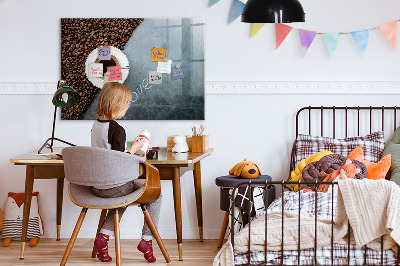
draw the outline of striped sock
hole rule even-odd
[[[153,240],[148,240],[142,239],[140,243],[138,244],[137,249],[143,253],[144,253],[144,258],[149,262],[155,262],[156,260],[156,259],[153,254],[152,241]]]
[[[97,257],[100,261],[107,262],[111,262],[112,260],[112,259],[108,254],[108,246],[109,236],[101,233],[99,235],[94,242],[94,245],[97,251]]]

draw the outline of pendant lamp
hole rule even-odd
[[[53,153],[53,141],[56,140],[63,143],[67,144],[71,146],[75,146],[75,145],[64,140],[54,137],[55,127],[56,115],[57,107],[68,107],[74,105],[80,98],[79,93],[74,89],[65,84],[65,80],[60,80],[57,85],[57,90],[53,96],[52,102],[55,107],[54,112],[53,123],[52,136],[46,140],[38,152],[40,154],[45,147],[49,148]]]
[[[248,23],[282,23],[301,22],[305,22],[305,16],[303,8],[301,4],[298,0],[249,0],[245,5],[242,13],[242,17],[241,21]]]

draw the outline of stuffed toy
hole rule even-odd
[[[257,178],[261,173],[258,166],[254,163],[250,161],[247,161],[247,157],[244,161],[237,163],[229,172],[230,175],[234,175],[238,177],[240,176],[241,177],[250,179]]]
[[[379,162],[375,163],[367,161],[363,159],[363,151],[361,146],[359,146],[353,150],[348,156],[349,159],[355,159],[365,164],[368,170],[368,179],[373,179],[375,180],[384,179],[389,170],[391,166],[391,154],[388,154],[382,158]]]
[[[318,161],[323,157],[327,155],[334,154],[330,151],[326,150],[319,152],[310,156],[305,159],[301,160],[298,165],[291,173],[291,175],[289,179],[291,181],[299,181],[299,180],[303,181],[302,172],[306,165],[308,165],[310,163]],[[291,185],[294,189],[294,191],[298,191],[298,185],[293,184]]]
[[[188,152],[189,150],[189,148],[186,141],[186,137],[185,136],[181,136],[177,135],[178,136],[175,136],[173,140],[175,144],[176,145],[172,148],[172,152],[176,152],[179,153],[184,152]]]
[[[3,225],[3,213],[1,209],[0,210],[0,233]]]
[[[9,246],[11,240],[21,240],[22,227],[23,213],[24,193],[16,193],[10,192],[4,209],[4,218],[3,227],[1,231],[1,235],[3,240],[3,246],[5,247]],[[32,195],[31,205],[28,226],[27,239],[30,239],[29,245],[34,247],[42,234],[43,236],[43,224],[39,215],[38,208],[38,192],[34,192]]]

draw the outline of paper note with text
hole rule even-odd
[[[153,47],[151,50],[151,61],[158,62],[164,62],[164,61],[166,57],[166,52],[167,48],[157,48]]]

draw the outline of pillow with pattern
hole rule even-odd
[[[362,137],[354,137],[342,139],[336,139],[328,137],[322,137],[299,134],[296,140],[295,147],[295,164],[297,165],[303,159],[311,155],[321,151],[328,150],[336,154],[340,154],[347,157],[349,153],[359,146],[361,146],[364,152],[364,159],[371,162],[377,162],[380,160],[385,144],[383,131],[378,131]]]

